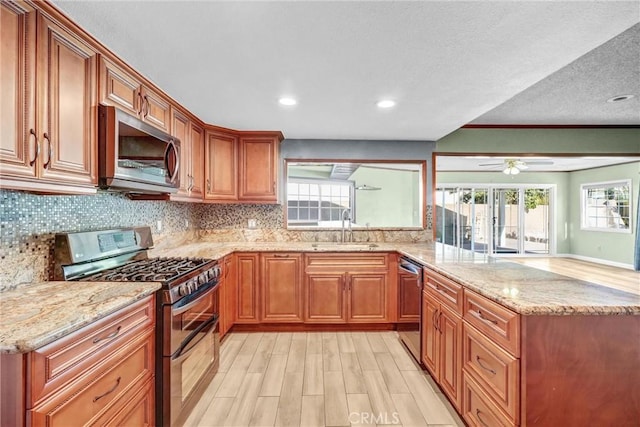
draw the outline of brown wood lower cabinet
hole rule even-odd
[[[2,410],[0,414],[0,425],[34,425],[61,426],[98,424],[103,425],[154,425],[155,313],[154,297],[150,296],[41,348],[25,354],[0,354],[0,374],[2,390]]]
[[[422,298],[422,326],[421,330],[422,338],[422,361],[427,368],[457,409],[461,409],[461,391],[462,369],[461,365],[462,347],[462,320],[460,315],[442,303],[438,295],[425,287]]]
[[[389,286],[389,267],[388,254],[382,253],[323,253],[306,255],[304,305],[304,322],[309,323],[387,323],[391,322],[390,309],[390,292],[393,287]]]
[[[261,265],[260,274],[261,316],[261,321],[267,323],[301,323],[303,319],[302,298],[302,253],[261,253],[260,258]]]
[[[219,305],[220,319],[219,317],[220,326],[219,331],[221,340],[226,335],[236,321],[237,305],[238,300],[235,261],[235,255],[231,254],[226,256],[221,260],[222,274],[219,283]]]
[[[256,324],[260,322],[259,307],[258,301],[259,297],[259,253],[239,253],[235,255],[236,264],[237,296],[237,310],[235,320],[235,324]]]

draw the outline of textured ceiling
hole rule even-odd
[[[208,123],[239,129],[277,129],[290,138],[376,139],[438,139],[490,111],[640,22],[640,2],[608,1],[419,2],[199,1],[172,1],[122,2],[54,1],[70,17],[195,114]],[[627,122],[627,117],[596,108],[585,112],[576,101],[563,103],[563,120],[573,123]],[[593,85],[604,86],[601,92],[607,94],[606,76],[596,73],[586,85],[575,87],[575,97],[586,97]],[[546,93],[533,97],[541,116],[528,118],[536,124],[548,121]],[[392,98],[399,104],[390,110],[380,111],[374,104],[381,98]],[[283,95],[292,95],[300,100],[296,107],[281,107],[276,100]],[[639,50],[622,42],[622,56],[637,55]],[[635,63],[623,62],[612,68],[613,77]],[[502,120],[498,110],[491,120]],[[561,82],[551,82],[552,88],[566,84]]]
[[[617,125],[640,124],[640,23],[636,25],[563,68],[473,121],[472,124],[600,124]],[[611,97],[633,94],[633,98],[623,102],[607,102]]]

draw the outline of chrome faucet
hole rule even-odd
[[[347,241],[351,242],[353,241],[352,220],[351,216],[351,212],[349,208],[347,208],[342,211],[341,215],[342,223],[342,228],[341,241],[342,243],[346,242],[345,238],[345,234],[347,230],[346,228],[345,230],[345,221],[347,221],[348,225],[349,240]]]

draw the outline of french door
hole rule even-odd
[[[483,253],[498,255],[517,255],[550,254],[552,249],[551,201],[553,194],[552,186],[516,186],[449,186],[436,189],[436,218],[437,240],[443,243]]]

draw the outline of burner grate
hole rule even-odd
[[[176,278],[182,275],[190,272],[206,264],[210,260],[199,258],[150,258],[131,262],[119,267],[103,271],[82,280],[92,281],[152,281],[165,282]]]

